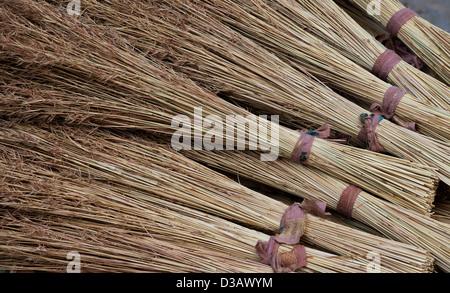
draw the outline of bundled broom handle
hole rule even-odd
[[[402,41],[437,74],[448,86],[450,83],[449,75],[450,71],[448,54],[449,50],[448,41],[448,33],[425,20],[412,10],[407,8],[398,0],[386,0],[382,2],[384,11],[375,17],[372,18],[387,29],[386,30],[393,36],[397,36]],[[373,1],[367,0],[342,0],[348,3],[359,8],[361,10],[366,11]]]
[[[302,131],[300,136],[291,154],[291,161],[295,162],[299,162],[303,164],[307,164],[308,163],[310,151],[316,137],[321,138],[328,138],[330,134],[330,128],[328,124],[321,125],[321,127],[314,131],[311,130],[307,132],[306,131]]]
[[[390,33],[392,37],[397,37],[398,33],[403,26],[410,20],[414,17],[419,16],[417,13],[412,10],[408,8],[403,8],[398,11],[392,15],[386,26],[386,28]]]
[[[307,265],[307,257],[305,248],[303,245],[299,245],[300,240],[305,231],[305,227],[308,213],[313,213],[325,215],[329,215],[331,214],[326,212],[326,203],[313,200],[305,200],[301,203],[295,203],[288,207],[284,213],[280,222],[280,232],[274,236],[271,236],[268,242],[258,241],[255,248],[257,252],[260,256],[263,263],[270,264],[275,272],[289,273],[294,271]],[[279,253],[278,250],[281,244],[285,244],[294,245],[294,248],[290,251]]]
[[[379,56],[375,62],[372,68],[371,72],[376,76],[385,81],[386,81],[389,75],[393,69],[398,63],[402,61],[402,58],[396,54],[393,50],[386,49],[386,51]]]
[[[407,92],[400,88],[395,86],[391,86],[386,92],[383,99],[382,105],[375,103],[371,105],[370,110],[373,114],[378,114],[389,120],[391,120],[400,125],[412,131],[416,131],[416,122],[406,122],[401,119],[397,116],[395,114],[396,109],[401,100],[407,93]]]

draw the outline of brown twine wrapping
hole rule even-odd
[[[280,222],[280,233],[274,236],[271,236],[268,242],[258,241],[255,247],[258,254],[261,258],[262,263],[271,265],[274,272],[280,272],[285,273],[294,271],[306,265],[307,263],[307,259],[305,247],[301,245],[297,245],[289,252],[278,253],[278,251],[280,244],[298,244],[304,231],[307,213],[311,213],[329,215],[326,211],[326,203],[312,200],[305,200],[300,204],[296,203],[287,208]]]
[[[373,114],[369,115],[367,114],[363,114],[359,116],[364,125],[358,135],[358,139],[367,144],[369,150],[376,152],[380,152],[385,153],[386,149],[380,144],[376,130],[376,128],[379,122],[384,119],[380,114]]]
[[[401,61],[402,61],[402,58],[396,54],[393,50],[386,49],[386,51],[381,54],[377,59],[374,64],[371,72],[376,76],[385,81],[387,80],[388,76],[394,67]]]
[[[305,226],[307,213],[327,215],[330,215],[326,211],[326,203],[313,200],[305,200],[300,204],[296,203],[290,206],[284,213],[280,222],[280,233],[275,236],[275,240],[281,243],[290,244],[294,244],[299,242],[302,235],[303,235]]]
[[[271,266],[274,272],[279,273],[288,273],[293,272],[307,265],[307,256],[305,247],[302,245],[298,245],[294,246],[292,250],[287,252],[279,253],[278,251],[280,244],[271,236],[268,242],[257,241],[256,249],[261,258],[261,262]]]
[[[404,25],[415,16],[418,16],[418,14],[412,10],[407,8],[403,8],[392,15],[386,26],[387,30],[390,32],[391,36],[395,37],[399,34],[398,33],[402,27]]]
[[[303,245],[297,245],[290,251],[276,254],[273,268],[275,272],[286,273],[294,272],[294,271],[307,265],[307,259],[306,250]]]
[[[373,113],[381,115],[385,118],[389,120],[393,120],[400,125],[413,131],[416,131],[416,124],[413,122],[405,122],[399,118],[395,115],[395,111],[402,98],[406,95],[406,91],[398,87],[392,86],[386,92],[384,96],[382,105],[376,104],[376,103],[371,105],[370,110]]]
[[[303,165],[308,163],[310,151],[314,141],[315,137],[324,138],[329,137],[330,133],[330,129],[328,124],[324,124],[315,131],[309,130],[311,131],[302,131],[298,140],[292,152],[291,161],[296,162],[301,162]]]
[[[355,203],[357,198],[362,191],[363,190],[353,185],[350,185],[343,191],[338,202],[338,203],[336,211],[341,215],[347,218],[351,218],[354,206]]]
[[[274,259],[273,259],[275,255],[278,251],[280,244],[276,241],[275,240],[273,236],[271,236],[268,242],[264,242],[260,240],[257,243],[255,247],[257,252],[260,257],[263,264],[267,264],[271,265],[273,263]]]
[[[293,204],[286,210],[281,220],[280,225],[280,234],[275,236],[275,240],[280,243],[290,244],[294,244],[299,242],[301,237],[304,232],[306,216],[306,212],[297,204]]]

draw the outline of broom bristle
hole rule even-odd
[[[222,90],[233,98],[272,112],[285,112],[304,120],[319,124],[328,123],[338,131],[357,137],[360,130],[359,114],[366,111],[302,74],[249,40],[224,26],[202,12],[201,6],[191,4],[171,2],[169,9],[164,9],[164,3],[160,3],[149,11],[144,9],[138,0],[130,4],[133,9],[133,15],[126,14],[126,18],[120,16],[120,11],[128,11],[129,7],[122,7],[115,3],[114,7],[109,7],[106,11],[112,10],[109,16],[109,23],[116,21],[120,23],[113,26],[134,45],[165,60],[169,60],[177,70],[185,72],[192,78],[202,83],[210,84],[213,88]],[[450,169],[448,165],[449,144],[418,135],[412,131],[406,131],[384,120],[378,128],[388,128],[379,132],[379,140],[390,153],[437,169],[441,180],[450,183]],[[99,5],[100,14],[105,13]]]
[[[383,45],[365,30],[344,11],[331,0],[319,1],[292,1],[276,0],[269,2],[276,10],[276,12],[285,17],[291,30],[299,34],[299,29],[304,27],[316,37],[338,50],[340,53],[364,68],[370,72],[378,58],[387,49]],[[405,62],[401,60],[392,70],[387,79],[390,83],[406,90],[412,95],[416,97],[416,100],[427,104],[431,104],[447,111],[450,110],[450,102],[448,98],[450,94],[450,88],[446,85],[438,80],[433,78]],[[397,113],[401,113],[400,108]]]
[[[332,177],[322,172],[281,159],[274,162],[261,163],[254,154],[247,152],[236,154],[202,151],[198,152],[186,151],[184,155],[206,164],[212,168],[218,169],[231,174],[235,174],[242,178],[247,178],[275,188],[299,197],[327,202],[331,209],[336,210],[341,194],[350,184]],[[387,203],[362,190],[355,203],[352,217],[366,224],[388,238],[422,247],[431,252],[436,259],[437,266],[446,271],[450,271],[450,265],[448,261],[450,257],[450,226],[394,204]],[[435,217],[443,222],[442,214],[445,205],[438,201]]]
[[[52,128],[52,133],[32,127],[18,125],[9,130],[3,129],[1,137],[2,145],[31,153],[29,160],[35,162],[47,162],[52,169],[72,170],[89,178],[134,190],[171,201],[262,230],[278,232],[280,220],[287,207],[282,203],[250,190],[223,176],[191,161],[180,154],[159,147],[153,143],[135,139],[131,140],[103,132],[99,130],[94,133],[73,130]],[[304,239],[308,244],[317,246],[340,255],[346,255],[351,249],[353,258],[360,262],[367,262],[366,256],[371,251],[377,251],[382,256],[387,270],[406,270],[409,266],[397,257],[405,248],[410,253],[424,253],[426,266],[419,265],[420,270],[429,268],[431,256],[424,250],[416,247],[387,239],[338,224],[316,216],[308,215]],[[329,231],[335,231],[335,235],[330,237]],[[348,237],[357,240],[350,242]],[[53,145],[59,146],[56,150]]]
[[[22,69],[28,55],[35,54],[44,58],[42,50],[30,46],[24,54],[11,48],[16,40],[5,41],[5,54],[21,54],[20,60],[21,65],[9,63],[9,71],[24,77],[31,71],[34,77],[28,76],[28,80],[39,80],[60,89],[88,96],[97,96],[103,100],[118,103],[108,107],[118,109],[123,103],[151,111],[156,107],[162,108],[166,115],[158,114],[156,122],[166,119],[168,126],[171,115],[182,114],[192,118],[192,110],[194,106],[202,107],[204,113],[222,116],[228,114],[241,114],[245,117],[249,113],[224,101],[213,95],[202,90],[192,82],[160,69],[129,51],[113,47],[108,43],[102,45],[95,34],[95,43],[90,34],[63,28],[67,26],[75,26],[72,19],[68,25],[64,18],[53,15],[52,24],[57,19],[62,23],[57,25],[52,33],[69,34],[75,32],[74,42],[82,36],[78,43],[61,43],[59,50],[53,50],[51,72],[38,64],[28,63],[27,69]],[[396,193],[398,201],[407,206],[427,214],[431,210],[438,179],[433,175],[433,169],[425,166],[364,150],[346,146],[316,138],[310,155],[310,164],[340,178],[346,178],[353,183],[381,196]],[[48,32],[42,29],[28,28],[18,20],[8,23],[13,26],[23,27],[24,39],[15,34],[20,41],[21,46],[31,40],[46,44]],[[297,132],[280,127],[280,154],[289,158],[299,135]],[[100,76],[108,74],[108,70],[118,73],[114,76],[110,74],[109,78],[102,82],[87,77],[94,71]],[[303,82],[310,86],[314,85],[313,81],[304,78],[296,72],[292,78],[298,79],[299,85]],[[327,102],[321,96],[317,96],[317,102],[324,103],[323,107],[334,108],[333,101]],[[35,39],[26,38],[26,30],[40,36]],[[74,60],[68,69],[62,61]],[[257,133],[251,133],[253,141],[257,142]],[[109,52],[110,60],[103,57],[106,53],[104,48]],[[115,56],[127,55],[126,61]],[[47,14],[55,13],[49,6]],[[83,53],[87,48],[92,54],[88,55]],[[325,93],[334,96],[333,92],[327,90]],[[84,63],[80,62],[79,56],[83,56]],[[357,109],[357,105],[349,104],[349,106]],[[76,75],[67,72],[72,69]],[[427,198],[424,205],[421,198]],[[150,113],[147,119],[152,119]],[[97,66],[98,62],[104,66]],[[82,77],[81,72],[87,75]],[[388,162],[387,166],[382,162]],[[37,113],[41,110],[31,112]],[[393,169],[396,174],[392,174]]]
[[[270,234],[280,232],[280,220],[289,206],[241,185],[222,174],[212,170],[153,140],[149,132],[159,133],[166,144],[168,136],[175,130],[172,119],[176,115],[192,118],[194,108],[198,107],[218,121],[226,115],[242,115],[250,125],[256,116],[203,89],[188,76],[220,95],[246,102],[265,111],[279,111],[300,119],[302,123],[335,123],[337,128],[355,136],[361,126],[357,116],[366,111],[336,94],[297,65],[283,61],[248,39],[209,17],[207,11],[210,7],[187,1],[120,2],[109,0],[94,9],[101,17],[90,15],[98,22],[105,15],[111,18],[110,26],[99,25],[84,17],[73,18],[45,3],[28,0],[5,0],[0,5],[0,60],[1,116],[12,120],[0,120],[0,196],[1,252],[0,265],[8,270],[65,271],[68,251],[82,252],[85,272],[270,272],[271,267],[258,262],[255,244],[268,239]],[[318,197],[324,197],[334,207],[345,180],[410,209],[401,208],[363,192],[357,201],[355,216],[391,240],[308,213],[301,242],[324,250],[306,247],[307,265],[299,270],[306,272],[365,272],[370,261],[368,254],[375,252],[382,257],[381,272],[432,272],[435,255],[439,267],[449,272],[447,243],[446,224],[412,212],[431,213],[438,180],[436,172],[446,181],[450,176],[447,158],[450,145],[409,132],[386,121],[380,121],[377,132],[391,153],[421,162],[413,162],[316,138],[311,150],[309,178],[330,179],[320,189]],[[306,171],[301,165],[281,160],[259,173],[245,175],[284,189],[298,189],[297,182],[284,181],[277,177],[290,170],[299,175]],[[253,159],[261,153],[216,153],[216,163],[233,171],[253,167],[269,166]],[[285,159],[290,158],[300,133],[281,126],[279,143],[266,139],[264,147],[276,148]],[[261,142],[258,130],[249,128],[247,145]],[[214,129],[216,140],[229,135]],[[116,24],[125,15],[130,17],[130,23]],[[279,252],[288,252],[293,246],[282,245]],[[16,121],[38,122],[36,126],[21,124]],[[155,35],[148,38],[148,29],[155,29]],[[270,173],[281,167],[287,167],[275,175]],[[342,117],[326,110],[341,111]],[[128,130],[144,130],[143,135]],[[246,162],[235,161],[249,155]],[[75,124],[90,128],[72,128]],[[420,153],[417,148],[430,147]],[[212,159],[204,155],[205,164]],[[197,16],[190,15],[199,7]]]

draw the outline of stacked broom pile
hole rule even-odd
[[[0,175],[0,268],[15,271],[66,272],[68,252],[82,254],[82,272],[301,272],[312,273],[373,271],[373,256],[378,257],[376,272],[405,273],[450,272],[450,228],[445,198],[450,178],[448,85],[399,61],[385,73],[385,81],[369,71],[385,48],[363,30],[343,9],[335,19],[322,8],[341,9],[333,2],[269,0],[141,1],[81,1],[81,15],[72,15],[73,1],[8,0],[0,2]],[[232,178],[237,175],[283,192],[281,198],[247,187]],[[243,123],[233,123],[229,130],[218,126],[229,117],[240,117]],[[445,36],[439,32],[441,40],[432,46],[448,53]],[[188,146],[174,148],[174,132]],[[279,115],[281,124],[267,118],[267,114]],[[200,118],[201,130],[189,127]],[[290,126],[311,127],[300,132]],[[435,61],[445,70],[444,59]],[[380,103],[369,108],[363,103]],[[269,159],[274,152],[279,158]]]

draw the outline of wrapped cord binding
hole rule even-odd
[[[401,100],[407,93],[403,89],[393,86],[386,91],[384,96],[382,105],[376,104],[376,103],[371,105],[370,110],[373,114],[378,114],[384,117],[385,119],[392,120],[396,123],[412,131],[416,131],[416,124],[413,122],[405,122],[395,115],[396,109]]]
[[[307,265],[307,257],[305,247],[298,244],[302,235],[303,235],[307,217],[307,213],[330,215],[326,211],[326,203],[313,200],[304,200],[301,204],[295,203],[286,209],[280,222],[280,233],[270,237],[268,242],[258,241],[255,247],[257,252],[261,258],[261,262],[270,265],[275,273],[288,273],[293,272]],[[294,245],[293,249],[289,251],[280,253],[279,250],[280,244],[287,244]]]
[[[412,10],[407,8],[403,8],[398,11],[394,14],[393,14],[391,18],[388,22],[386,26],[387,29],[393,37],[396,37],[398,33],[402,27],[404,25],[415,16],[418,16],[418,14]]]

